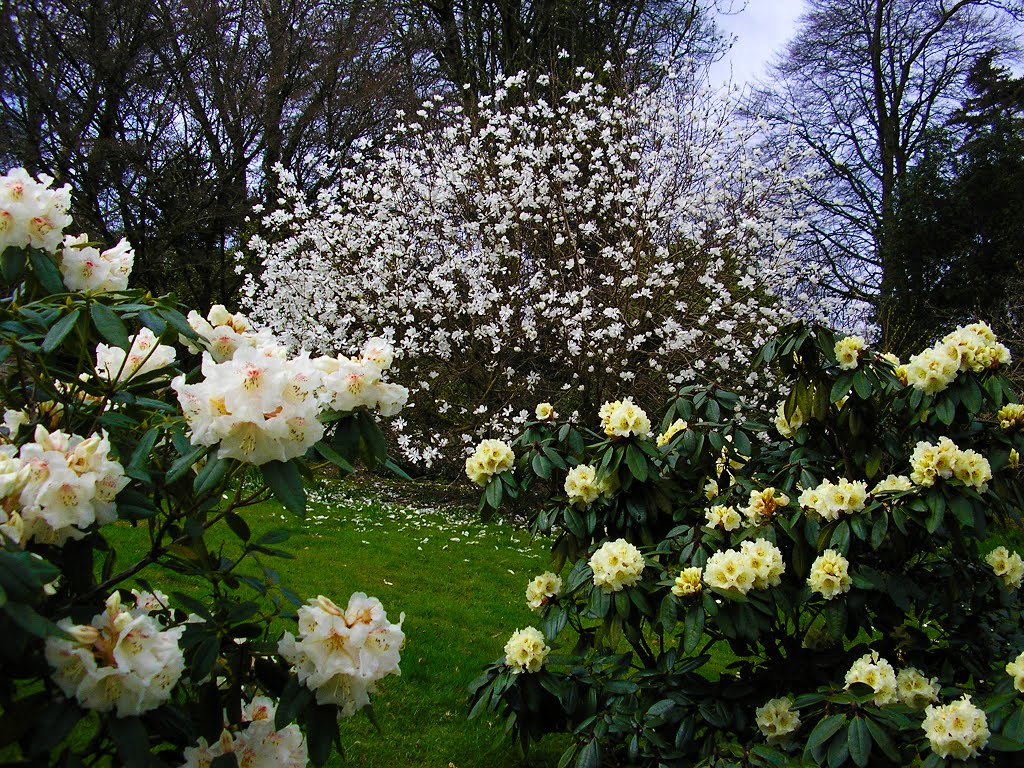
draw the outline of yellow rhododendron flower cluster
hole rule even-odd
[[[711,587],[722,591],[746,594],[752,589],[763,589],[781,584],[781,576],[785,571],[785,564],[780,550],[770,541],[758,538],[756,541],[744,541],[738,550],[732,549],[716,552],[707,561],[704,571],[704,581]]]
[[[529,582],[526,591],[527,605],[533,610],[538,610],[545,604],[561,593],[562,581],[559,576],[551,572],[545,572]]]
[[[937,393],[947,388],[960,371],[970,370],[976,373],[1011,362],[1009,350],[999,342],[986,323],[974,323],[950,333],[933,347],[911,357],[905,368],[908,384],[927,393]]]
[[[551,403],[543,402],[536,405],[535,416],[538,421],[549,421],[556,418],[556,414]]]
[[[862,353],[866,347],[866,343],[862,336],[852,335],[842,339],[835,344],[834,352],[840,368],[844,370],[851,370],[856,368]]]
[[[1003,407],[998,411],[997,416],[1000,428],[1007,431],[1024,429],[1024,404],[1013,403]]]
[[[542,632],[534,627],[529,626],[523,629],[517,629],[507,642],[504,648],[506,665],[512,668],[513,673],[527,672],[531,673],[538,672],[551,649],[546,644],[546,640]]]
[[[985,561],[991,566],[996,576],[1000,577],[1008,588],[1019,589],[1024,579],[1024,561],[1017,552],[1010,553],[1005,546],[998,546],[985,557]]]
[[[633,403],[632,398],[627,397],[622,400],[607,402],[601,406],[599,414],[605,434],[609,436],[626,437],[633,435],[640,437],[650,436],[651,430],[651,423],[645,411]]]
[[[991,467],[987,459],[972,449],[961,450],[947,437],[940,437],[938,444],[934,445],[924,441],[918,442],[910,459],[912,471],[909,479],[919,486],[933,486],[937,478],[947,479],[954,477],[966,485],[974,488],[980,492],[986,491],[988,481],[992,479]]]
[[[1011,662],[1006,665],[1005,670],[1014,680],[1014,687],[1019,692],[1024,692],[1024,651]]]
[[[867,496],[866,482],[860,481],[850,481],[841,477],[835,484],[826,479],[816,487],[804,490],[798,500],[800,505],[825,520],[834,521],[844,514],[851,514],[863,510]]]
[[[755,721],[760,731],[770,742],[781,739],[797,730],[801,723],[798,713],[792,710],[793,702],[789,697],[784,697],[770,700],[755,710]]]
[[[746,526],[754,527],[768,523],[773,519],[778,509],[787,506],[790,500],[788,496],[773,487],[768,487],[761,491],[751,490],[747,506],[742,509]]]
[[[705,514],[708,526],[714,528],[720,528],[726,531],[733,531],[738,529],[742,523],[742,518],[735,508],[731,506],[721,505],[713,505]]]
[[[594,585],[608,592],[617,592],[638,582],[645,565],[644,557],[636,547],[621,537],[615,541],[607,542],[597,549],[590,559],[589,564],[593,572]]]
[[[595,468],[591,465],[580,465],[569,469],[564,485],[564,489],[570,503],[590,506],[600,495],[602,488],[598,482]]]
[[[799,406],[795,408],[791,417],[787,419],[785,413],[785,400],[778,405],[774,424],[777,431],[785,438],[792,438],[796,432],[805,422],[802,412]]]
[[[671,589],[672,593],[679,597],[685,597],[702,592],[702,568],[694,566],[683,569],[677,577],[674,584]]]
[[[658,447],[662,447],[670,441],[676,435],[688,428],[688,423],[684,420],[677,418],[665,431],[658,436],[656,442]]]
[[[965,694],[961,699],[943,706],[928,706],[922,726],[930,743],[932,751],[941,758],[951,757],[958,760],[964,760],[978,755],[980,750],[986,746],[991,734],[988,728],[985,712],[971,703],[970,696]]]
[[[479,444],[474,452],[466,461],[465,467],[467,476],[475,483],[482,486],[486,485],[493,476],[509,470],[513,467],[515,457],[511,447],[503,441],[495,439],[485,439]]]
[[[920,709],[926,707],[929,703],[938,701],[940,687],[936,678],[927,679],[921,671],[913,667],[907,667],[898,673],[896,683],[898,700],[902,703],[913,708]]]
[[[896,673],[892,666],[887,660],[880,658],[877,652],[873,651],[856,660],[845,676],[845,686],[848,690],[854,683],[862,683],[872,688],[875,693],[873,701],[878,706],[882,706],[896,702],[898,698]]]
[[[807,581],[813,592],[821,594],[827,601],[850,590],[853,581],[849,575],[849,562],[847,558],[837,551],[827,548],[813,563]]]
[[[908,476],[898,475],[891,474],[877,483],[871,491],[871,495],[890,492],[900,492],[913,490],[914,485]]]

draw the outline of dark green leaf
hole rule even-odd
[[[164,481],[168,484],[172,484],[185,475],[199,459],[211,449],[209,446],[196,446],[174,461],[167,473]]]
[[[341,469],[345,473],[350,474],[355,471],[351,463],[345,459],[342,455],[323,441],[321,441],[315,444],[314,448],[321,456]]]
[[[118,315],[105,304],[95,302],[90,305],[90,314],[94,325],[101,336],[109,343],[119,348],[126,350],[130,348],[130,341],[128,331],[124,323]]]
[[[299,471],[294,462],[271,461],[260,466],[264,478],[277,500],[287,509],[295,514],[302,516],[305,512],[306,500],[305,491]]]
[[[123,718],[111,718],[107,721],[110,734],[116,746],[118,755],[122,764],[128,768],[144,768],[149,762],[149,749],[147,732],[141,720],[137,717],[125,717]]]
[[[216,489],[223,480],[230,466],[230,462],[217,458],[216,454],[212,453],[207,458],[206,462],[197,474],[193,484],[193,490],[198,497]]]
[[[2,252],[2,262],[0,262],[0,273],[6,283],[11,284],[19,282],[23,276],[26,263],[26,254],[25,249],[19,248],[7,247]]]
[[[576,764],[576,768],[598,768],[602,765],[601,750],[598,739],[592,739],[581,751]]]
[[[648,477],[648,467],[646,458],[640,450],[634,445],[630,444],[626,450],[626,464],[634,478],[640,482],[646,481]]]
[[[690,607],[687,611],[684,621],[684,651],[691,654],[696,648],[700,641],[703,634],[705,623],[705,613],[703,603],[699,603]]]
[[[63,340],[73,329],[81,314],[80,309],[76,309],[64,317],[50,328],[43,340],[42,345],[43,352],[51,352],[58,347]]]
[[[808,737],[805,749],[806,753],[819,748],[825,744],[846,722],[846,717],[842,714],[835,714],[820,721],[811,732]]]
[[[847,736],[849,755],[855,764],[860,768],[866,768],[869,762],[872,745],[872,738],[864,719],[860,717],[856,717],[851,721]]]
[[[66,292],[56,261],[52,255],[36,249],[30,249],[29,258],[34,274],[43,288],[52,294],[58,294]]]

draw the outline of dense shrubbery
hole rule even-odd
[[[941,765],[943,758],[1015,765],[1024,746],[1024,642],[1020,595],[1024,561],[989,538],[1019,522],[1023,501],[1024,408],[1000,370],[1009,356],[983,323],[960,330],[904,366],[854,337],[838,340],[821,327],[789,326],[763,347],[754,364],[776,367],[790,389],[772,424],[736,419],[737,396],[717,388],[685,386],[669,406],[656,439],[646,415],[626,400],[603,407],[601,434],[564,421],[543,404],[511,447],[515,459],[489,465],[485,455],[474,455],[471,476],[484,487],[483,509],[518,503],[529,512],[534,530],[553,535],[554,570],[531,581],[526,592],[541,634],[518,633],[473,688],[473,714],[497,709],[524,745],[556,730],[576,735],[562,763],[579,765]]]
[[[206,319],[185,313],[174,301],[126,288],[133,255],[127,242],[102,252],[83,236],[63,238],[70,192],[16,170],[0,178],[0,343],[0,402],[5,410],[0,452],[0,753],[19,764],[77,766],[113,761],[130,766],[282,765],[323,764],[339,740],[337,720],[367,705],[376,680],[398,671],[403,622],[390,623],[379,601],[357,592],[343,609],[322,595],[304,604],[281,580],[270,559],[289,555],[278,547],[288,536],[281,529],[253,535],[242,510],[273,495],[298,514],[305,508],[303,457],[313,449],[348,471],[357,457],[384,462],[386,450],[369,410],[395,412],[405,400],[405,389],[379,380],[390,364],[391,348],[378,340],[366,345],[361,358],[293,356],[269,334],[253,332],[244,318],[216,306]],[[148,533],[148,547],[140,559],[122,560],[108,538],[112,524],[139,526]],[[296,617],[298,637],[282,632],[277,621]],[[146,581],[181,585],[169,597]]]
[[[378,334],[394,342],[416,407],[403,416],[399,446],[407,460],[428,465],[438,458],[457,463],[470,433],[524,422],[535,402],[546,399],[565,412],[590,412],[622,386],[628,386],[642,405],[663,402],[681,381],[729,379],[750,389],[763,380],[758,372],[748,374],[751,353],[789,316],[783,301],[796,295],[790,257],[792,233],[801,226],[793,200],[802,181],[792,171],[793,157],[772,157],[753,147],[757,126],[737,124],[727,101],[671,80],[660,90],[613,98],[594,78],[580,72],[581,87],[548,104],[546,81],[515,76],[471,115],[440,101],[427,102],[407,126],[379,146],[363,146],[357,167],[343,171],[339,188],[308,204],[294,183],[283,183],[287,200],[264,219],[268,234],[249,243],[264,271],[247,282],[252,316],[300,344],[330,348],[351,342],[356,333]]]

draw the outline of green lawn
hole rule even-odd
[[[304,522],[272,503],[256,506],[242,512],[255,534],[275,526],[289,528],[294,536],[282,546],[295,554],[295,560],[270,559],[265,562],[281,572],[282,579],[304,599],[323,594],[344,605],[352,591],[362,591],[381,600],[392,622],[404,611],[407,642],[401,658],[402,676],[385,679],[373,701],[381,734],[361,714],[341,724],[346,758],[331,765],[378,767],[415,766],[510,768],[514,766],[555,766],[567,742],[553,739],[532,749],[526,762],[510,742],[494,745],[503,723],[482,720],[467,721],[467,687],[484,666],[499,658],[510,633],[537,620],[524,603],[527,580],[548,567],[548,547],[504,522],[481,523],[472,508],[376,500],[388,494],[388,487],[371,480],[361,486],[325,481],[310,491],[310,504]],[[124,527],[115,534],[122,561],[129,560],[142,533]],[[166,576],[149,570],[143,575],[166,591],[178,588],[174,574]]]

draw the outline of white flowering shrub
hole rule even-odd
[[[416,407],[401,419],[398,446],[407,460],[424,465],[442,457],[455,466],[464,456],[463,436],[483,437],[487,429],[505,431],[527,419],[538,402],[564,414],[589,412],[625,386],[641,408],[661,403],[680,382],[730,380],[751,388],[763,381],[762,371],[749,372],[751,353],[789,317],[785,301],[796,299],[790,237],[800,224],[794,195],[800,184],[788,156],[778,157],[754,147],[755,125],[740,124],[725,98],[668,83],[663,90],[614,97],[583,71],[579,87],[549,104],[543,97],[550,89],[517,74],[471,115],[441,100],[431,101],[378,146],[360,146],[357,166],[341,169],[337,188],[309,202],[286,173],[282,181],[284,204],[263,219],[265,233],[248,243],[263,270],[246,281],[248,312],[278,335],[315,350],[342,347],[364,333],[380,335],[402,350],[399,365]]]
[[[471,716],[497,709],[524,746],[554,731],[572,735],[562,765],[912,766],[1017,765],[1024,748],[1024,630],[1019,526],[1024,505],[1024,423],[1019,396],[1004,375],[1005,356],[982,323],[950,335],[976,352],[951,380],[934,392],[907,382],[898,361],[878,353],[862,340],[837,342],[831,331],[798,323],[783,330],[754,357],[755,366],[773,366],[789,394],[778,409],[766,406],[757,419],[722,388],[683,386],[657,426],[627,429],[608,417],[627,397],[591,412],[589,429],[559,417],[532,420],[512,445],[516,464],[483,487],[482,510],[506,505],[552,539],[553,568],[527,586],[528,603],[538,614],[536,641],[552,651],[531,675],[519,674],[507,652],[474,683]],[[609,490],[583,495],[584,485]]]
[[[356,592],[344,612],[322,595],[306,605],[281,581],[270,560],[289,554],[277,546],[288,537],[281,529],[254,536],[245,518],[245,507],[275,497],[296,514],[304,513],[306,459],[317,454],[349,472],[358,458],[373,466],[386,461],[386,448],[373,413],[395,414],[408,398],[404,388],[386,381],[394,352],[382,339],[369,339],[357,357],[296,355],[269,332],[251,328],[245,318],[215,306],[206,318],[126,285],[132,260],[130,244],[103,250],[81,236],[65,236],[70,191],[18,169],[0,177],[0,465],[0,670],[0,749],[6,762],[29,765],[300,766],[324,764],[340,740],[338,720],[370,705],[369,696],[383,677],[398,674],[404,635],[375,599]],[[143,528],[146,547],[138,558],[118,559],[116,526]],[[299,639],[280,628],[296,620]],[[168,595],[150,585],[175,584]]]

